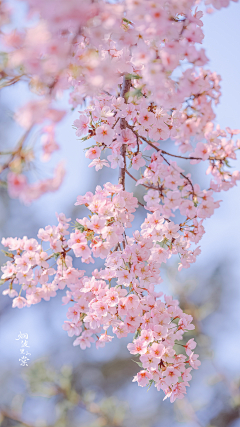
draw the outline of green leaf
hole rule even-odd
[[[143,367],[141,362],[136,361],[132,359],[130,359],[138,365],[138,366],[142,368]]]
[[[82,137],[80,140],[84,142],[85,141],[89,139],[89,136],[84,136],[86,137]]]
[[[60,253],[55,253],[53,254],[55,259],[56,261],[60,255]]]
[[[148,392],[151,386],[154,382],[154,380],[153,379],[149,380],[149,384],[148,382],[149,385],[147,390]]]
[[[141,88],[138,88],[136,89],[132,92],[130,93],[134,96],[137,96],[138,98],[142,96],[143,96],[143,94],[141,90]]]
[[[226,159],[224,159],[224,161],[227,167],[231,168],[231,167],[228,160]]]
[[[125,79],[127,80],[136,79],[141,79],[142,77],[136,74],[131,74],[129,73],[125,75]]]
[[[125,18],[123,18],[123,21],[129,24],[132,24],[132,22]]]
[[[74,228],[82,232],[84,232],[85,229],[84,226],[76,221],[74,225]]]
[[[140,336],[141,330],[142,329],[138,328],[137,331],[136,331],[133,339],[136,339]]]
[[[7,251],[3,250],[1,251],[3,252],[5,256],[7,256],[11,258],[14,258],[14,255],[11,253]]]
[[[155,242],[162,247],[163,249],[166,244],[167,244],[168,240],[169,239],[164,238],[161,242],[159,241]]]

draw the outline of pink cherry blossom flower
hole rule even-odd
[[[112,155],[107,156],[108,159],[111,163],[111,168],[114,169],[118,167],[122,168],[123,166],[124,168],[124,163],[122,155],[117,153],[113,153]]]
[[[141,339],[134,340],[134,343],[127,344],[127,347],[130,353],[135,355],[138,354],[144,354],[147,350],[147,343],[141,340]]]
[[[103,126],[98,127],[96,131],[96,138],[97,142],[106,144],[108,146],[111,144],[114,137],[115,132],[110,126],[106,125],[101,125]]]
[[[171,367],[167,367],[163,374],[165,378],[164,379],[167,385],[168,384],[170,387],[172,384],[176,384],[178,381],[179,374],[177,370],[173,367],[169,366]]]
[[[89,165],[89,167],[95,167],[96,172],[97,171],[103,168],[103,166],[110,167],[109,163],[105,160],[104,159],[102,160],[99,158],[97,158],[93,160]]]
[[[12,307],[14,308],[17,307],[21,309],[22,308],[25,306],[26,306],[27,302],[26,299],[20,296],[17,296],[19,297],[13,299]]]
[[[138,169],[146,164],[146,163],[144,159],[143,160],[142,156],[140,152],[139,154],[135,155],[132,160],[132,167],[136,170],[140,170]]]
[[[133,382],[137,381],[139,386],[144,387],[147,385],[152,378],[152,376],[150,372],[146,370],[141,370],[141,371],[137,373],[137,375],[133,378]]]
[[[12,172],[8,174],[8,190],[11,197],[16,198],[18,197],[27,189],[28,185],[26,176],[22,174],[16,174]]]
[[[92,337],[92,333],[89,331],[84,331],[73,343],[74,346],[80,345],[81,349],[84,350],[88,347],[89,348],[91,347],[91,343],[94,342],[94,338]]]
[[[165,348],[163,344],[152,343],[154,344],[151,347],[150,351],[153,356],[159,359],[161,359],[161,358],[165,351]]]
[[[80,137],[86,134],[88,131],[89,118],[86,116],[87,115],[81,114],[79,119],[75,120],[73,124],[77,128],[76,135]]]
[[[192,350],[196,347],[196,343],[193,338],[191,339],[187,342],[185,346],[186,352],[186,353],[189,357],[192,353]]]
[[[201,364],[202,363],[198,360],[197,360],[199,356],[200,355],[195,354],[192,352],[191,351],[189,358],[189,362],[191,366],[195,369],[199,369],[198,368]]]
[[[85,153],[86,158],[93,159],[99,158],[101,153],[101,149],[97,146],[93,146],[95,147],[91,147],[88,151],[87,149],[86,155]]]
[[[11,278],[16,272],[16,269],[14,265],[9,261],[7,261],[6,266],[2,266],[1,269],[3,273],[4,274],[0,277],[4,280],[5,279]]]

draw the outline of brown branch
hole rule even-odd
[[[0,414],[1,414],[3,418],[7,418],[14,421],[18,422],[20,424],[25,426],[26,427],[34,427],[34,425],[25,422],[15,414],[12,412],[5,410],[1,410]]]
[[[162,154],[162,153],[166,154],[170,154],[160,149],[153,144],[146,138],[138,134],[138,132],[134,130],[133,126],[132,126],[128,124],[127,123],[127,127],[132,130],[133,133],[137,136],[143,140],[149,145],[155,149],[156,151],[161,153],[161,156],[168,165],[171,166],[171,164],[165,158]],[[188,181],[192,188],[192,196],[194,197],[195,194],[193,185],[191,181],[187,176],[182,173],[180,173],[181,176]]]
[[[21,76],[17,76],[11,79],[6,81],[6,82],[1,85],[0,84],[0,89],[2,89],[6,87],[10,86],[16,83],[20,80],[23,75],[19,75]]]
[[[19,141],[16,147],[11,153],[11,158],[5,163],[1,166],[0,167],[0,173],[4,172],[2,171],[9,167],[9,165],[16,155],[20,154],[23,147],[23,145],[30,132],[32,128],[32,125],[24,134]]]
[[[153,189],[157,191],[159,191],[159,188],[157,187],[144,184],[139,184],[143,186],[144,186],[144,187],[149,189]],[[131,174],[127,169],[126,169],[125,173],[126,172],[135,182],[139,181],[132,175]]]
[[[182,159],[191,160],[204,160],[201,158],[190,156],[188,157],[177,155],[170,153],[167,152],[163,150],[161,150],[162,152],[163,153],[170,156]]]
[[[114,128],[120,119],[120,118],[119,116],[114,124],[113,123],[112,129],[114,129]]]
[[[123,144],[121,147],[120,152],[123,158],[124,165],[123,168],[120,168],[119,172],[119,176],[118,183],[122,185],[124,190],[125,190],[125,182],[126,162],[126,144]],[[130,79],[126,79],[126,76],[124,76],[121,91],[121,97],[123,97],[125,101],[127,104],[126,95],[129,91],[131,86],[131,81]],[[122,130],[127,128],[127,121],[123,118],[121,118],[120,121],[120,127]]]
[[[180,172],[180,175],[185,179],[188,181],[192,188],[192,197],[196,196],[195,195],[193,184],[192,182],[187,176]],[[168,165],[171,166],[171,165],[165,158],[161,153],[161,156]]]
[[[160,149],[157,147],[151,142],[146,138],[138,134],[138,132],[134,130],[134,126],[132,126],[127,123],[127,127],[134,133],[137,138],[140,138],[153,148],[158,152],[161,151],[161,153],[174,157],[182,159],[191,160],[203,160],[202,158],[190,156],[189,157],[177,155],[167,152],[164,150]],[[210,156],[207,160],[212,161],[224,161],[226,157],[224,157],[221,159]]]

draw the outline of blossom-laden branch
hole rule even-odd
[[[23,307],[38,303],[43,299],[48,300],[56,295],[56,290],[69,287],[62,303],[75,302],[68,310],[67,315],[68,320],[64,322],[63,328],[68,331],[69,336],[77,335],[73,344],[85,349],[95,342],[98,349],[114,338],[108,332],[109,327],[118,338],[126,336],[130,333],[136,332],[133,343],[128,345],[130,353],[139,357],[138,363],[142,369],[134,379],[142,386],[154,383],[158,390],[162,389],[171,400],[184,396],[192,368],[197,369],[200,363],[196,354],[192,351],[196,345],[192,338],[185,346],[186,354],[176,354],[174,347],[175,343],[182,339],[185,332],[194,329],[191,316],[184,313],[178,306],[178,302],[160,292],[155,292],[154,287],[156,283],[160,283],[159,266],[169,256],[166,248],[177,249],[178,227],[171,222],[154,216],[155,239],[149,239],[148,233],[135,232],[132,238],[126,238],[125,228],[130,226],[138,203],[135,197],[123,190],[122,184],[114,185],[107,183],[101,191],[78,198],[76,205],[84,204],[92,213],[88,219],[77,220],[74,232],[67,238],[70,220],[62,214],[58,216],[58,227],[47,227],[39,230],[38,237],[42,241],[41,245],[34,239],[3,239],[3,245],[9,248],[11,259],[3,269],[2,279],[10,280],[10,288],[3,292],[13,298],[13,307]],[[99,257],[105,260],[105,268],[99,271],[95,269],[90,277],[86,276],[84,271],[72,267],[72,257],[67,253],[71,250],[84,263],[93,262],[93,258]],[[126,245],[114,252],[115,245],[124,241],[126,239]],[[48,255],[48,250],[43,248],[48,242],[53,255]],[[48,263],[54,256],[57,266]],[[194,260],[195,254],[189,252],[189,259]],[[21,285],[19,294],[14,285]],[[54,276],[51,283],[47,282],[50,276]],[[24,290],[26,295],[22,296]]]
[[[155,286],[161,283],[160,267],[176,254],[180,257],[179,269],[189,268],[201,252],[198,244],[204,233],[203,221],[212,216],[220,203],[214,200],[213,193],[232,188],[240,178],[239,171],[230,172],[229,161],[235,159],[240,142],[234,138],[240,131],[228,128],[224,130],[212,123],[215,117],[213,106],[219,102],[220,93],[219,76],[204,68],[208,60],[204,50],[197,47],[204,37],[201,18],[203,13],[195,8],[196,0],[161,0],[156,3],[144,0],[140,2],[124,1],[109,3],[85,0],[80,5],[74,0],[54,0],[50,11],[44,2],[28,1],[31,11],[42,18],[35,27],[20,32],[0,33],[6,48],[3,80],[11,82],[14,77],[15,68],[22,69],[32,91],[40,94],[42,98],[30,102],[16,113],[16,120],[26,130],[38,125],[47,134],[44,144],[44,152],[47,156],[55,150],[54,128],[66,113],[53,108],[57,92],[71,90],[70,103],[73,108],[81,106],[79,118],[73,122],[78,137],[84,142],[90,140],[92,145],[85,154],[91,161],[90,166],[98,170],[104,167],[120,168],[118,185],[107,182],[103,187],[97,186],[95,194],[88,192],[83,196],[78,196],[77,205],[85,205],[89,210],[89,217],[77,219],[73,232],[69,232],[69,220],[62,214],[58,215],[58,225],[39,230],[38,239],[4,238],[2,242],[10,259],[2,269],[2,281],[10,286],[2,292],[13,298],[13,307],[23,308],[54,297],[58,289],[68,288],[62,302],[71,304],[63,327],[71,337],[75,336],[74,344],[84,349],[95,342],[98,349],[113,339],[110,331],[119,338],[135,332],[134,340],[127,348],[136,357],[141,370],[134,379],[140,386],[153,385],[173,401],[184,396],[191,377],[191,369],[199,367],[198,357],[193,351],[196,345],[192,338],[185,344],[183,354],[176,354],[175,347],[182,339],[185,332],[194,329],[191,316],[183,313],[178,302],[156,290]],[[22,170],[12,171],[12,159],[2,172],[8,169],[15,174],[12,180],[7,179],[10,194],[26,202],[36,199],[47,188],[57,189],[63,177],[63,169],[57,172],[57,178],[29,188]],[[125,179],[126,174],[146,190],[144,197],[146,214],[139,230],[127,235],[125,230],[132,227],[135,212],[139,205],[133,194],[127,191]],[[208,188],[204,189],[177,163],[177,159],[188,159],[193,168],[196,163],[207,161],[207,174],[213,175]],[[101,270],[95,269],[89,278],[83,270],[73,267],[73,257],[80,258],[82,263],[94,263],[95,258],[101,258],[105,264]],[[163,150],[162,141],[177,145],[179,153]],[[5,22],[11,13],[1,5],[1,22]],[[172,221],[179,212],[184,218],[183,222]],[[218,0],[217,7],[226,6],[227,0]],[[18,154],[22,163],[24,154],[23,144]],[[129,169],[141,172],[137,179]]]

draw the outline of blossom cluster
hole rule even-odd
[[[128,104],[122,96],[117,97],[104,94],[94,99],[87,109],[81,111],[79,119],[75,120],[76,135],[81,137],[81,141],[90,140],[95,140],[86,153],[86,157],[92,160],[89,167],[93,167],[97,170],[111,166],[110,168],[123,167],[124,161],[121,151],[122,146],[126,146],[126,153],[129,164],[135,171],[144,168],[143,179],[137,181],[137,184],[143,184],[150,188],[153,184],[156,191],[161,187],[162,193],[168,194],[169,190],[174,191],[179,187],[184,187],[184,198],[189,193],[193,199],[196,194],[192,186],[187,193],[185,181],[187,180],[187,186],[191,185],[190,176],[183,176],[183,171],[176,163],[168,159],[172,157],[189,160],[192,165],[205,161],[210,162],[206,173],[212,175],[210,189],[216,191],[227,190],[234,186],[240,178],[239,171],[229,172],[228,163],[230,159],[236,159],[236,151],[240,149],[240,140],[234,140],[235,136],[239,134],[240,130],[214,128],[212,122],[206,122],[206,114],[214,115],[212,106],[206,111],[206,104],[208,103],[207,90],[203,93],[194,95],[198,98],[199,107],[197,110],[193,105],[181,110],[164,110],[146,98],[137,98],[133,96],[135,90],[129,90],[128,95]],[[159,142],[171,138],[179,147],[180,153],[170,152],[159,148]],[[157,152],[150,158],[143,152],[153,149]],[[110,152],[106,159],[101,159],[101,153]],[[189,108],[195,110],[195,114],[190,116]],[[190,152],[188,156],[182,156],[181,153]],[[124,120],[124,129],[121,128],[121,120]]]
[[[204,48],[199,49],[204,36],[202,19],[203,11],[195,8],[199,6],[204,10],[204,5],[197,0],[160,0],[156,2],[147,0],[126,0],[115,3],[107,3],[103,1],[53,0],[50,5],[47,1],[26,0],[29,10],[28,16],[39,17],[37,23],[15,30],[8,26],[14,14],[2,1],[0,8],[0,24],[3,28],[0,37],[4,59],[3,70],[0,75],[4,88],[21,80],[28,81],[30,91],[40,96],[20,108],[15,115],[16,121],[28,132],[38,125],[43,129],[42,145],[44,162],[59,147],[54,135],[55,124],[63,118],[64,113],[52,107],[58,94],[70,90],[69,102],[73,108],[81,106],[84,100],[92,101],[94,119],[91,123],[90,136],[96,135],[98,143],[106,144],[112,151],[109,157],[112,167],[123,164],[119,153],[119,137],[114,145],[110,144],[111,134],[114,138],[119,126],[113,131],[111,124],[115,118],[125,117],[129,124],[130,120],[135,138],[129,132],[120,136],[130,141],[129,154],[133,167],[137,169],[145,164],[140,150],[132,151],[146,137],[153,141],[174,139],[182,152],[191,151],[191,140],[197,137],[198,143],[193,152],[194,157],[205,160],[208,156],[210,163],[209,170],[214,175],[215,181],[213,185],[218,192],[220,187],[228,188],[233,185],[236,178],[223,168],[228,165],[227,159],[235,157],[232,139],[223,140],[227,133],[219,129],[214,130],[212,121],[215,117],[211,103],[218,103],[220,95],[220,76],[203,68],[208,62]],[[25,203],[29,203],[48,191],[55,191],[61,184],[64,174],[57,169],[56,179],[29,184],[26,175],[29,163],[33,162],[36,154],[31,150],[23,150],[24,139],[17,146],[0,168],[0,173],[8,186],[10,196],[19,198]],[[117,95],[124,76],[132,79],[128,103],[131,107],[123,109],[123,100]],[[229,6],[230,0],[206,0],[205,5],[218,9]],[[86,118],[81,116],[78,125],[78,134],[89,124],[89,110]],[[104,160],[99,161],[97,154],[92,163],[98,168],[109,164]],[[105,98],[96,99],[102,91],[111,95]],[[105,110],[98,106],[104,102]],[[226,184],[220,184],[223,179]]]
[[[35,239],[16,239],[11,238],[3,239],[2,243],[11,252],[5,252],[11,259],[2,270],[2,280],[10,282],[9,289],[2,292],[13,298],[13,307],[23,307],[38,303],[43,299],[48,300],[56,295],[58,289],[69,288],[62,299],[64,304],[75,303],[67,310],[67,319],[62,327],[70,337],[77,336],[73,344],[85,349],[95,342],[97,348],[102,347],[114,337],[108,333],[109,328],[119,338],[135,333],[133,343],[128,345],[130,353],[139,357],[138,364],[143,368],[134,379],[141,386],[155,384],[158,390],[162,389],[167,397],[172,401],[184,397],[192,368],[197,369],[200,364],[192,350],[197,346],[192,338],[185,346],[186,354],[177,354],[174,345],[183,339],[184,333],[193,329],[192,316],[185,314],[178,306],[178,302],[165,295],[164,302],[160,299],[164,293],[155,291],[155,285],[161,282],[159,266],[166,260],[164,253],[159,252],[158,247],[170,231],[169,222],[165,227],[163,218],[158,223],[158,229],[162,231],[162,237],[158,236],[159,241],[149,239],[144,230],[140,233],[136,230],[131,238],[125,236],[125,228],[130,226],[137,203],[136,198],[122,189],[121,185],[106,183],[103,188],[97,187],[95,195],[89,192],[84,196],[79,196],[76,204],[84,204],[91,211],[90,218],[76,219],[74,233],[68,233],[69,221],[64,214],[57,215],[59,222],[57,226],[40,229],[38,234],[41,244]],[[72,256],[68,254],[71,250],[84,263],[94,262],[93,258],[99,257],[105,260],[105,268],[100,270],[94,269],[91,277],[85,276],[85,271],[74,268]],[[51,254],[42,247],[49,242]],[[52,265],[48,264],[51,259],[57,261]]]

